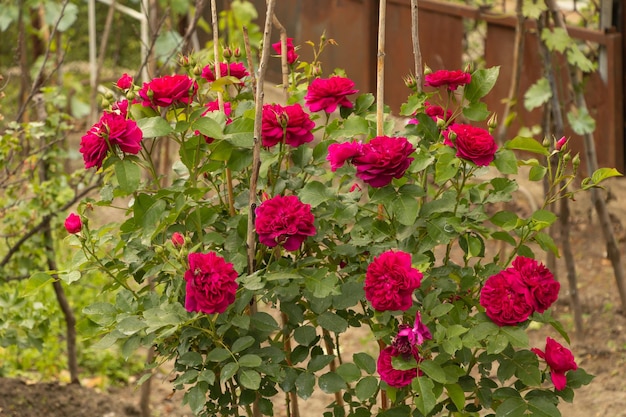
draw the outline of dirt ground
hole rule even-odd
[[[564,404],[560,407],[563,417],[626,417],[626,379],[622,376],[626,368],[626,319],[621,305],[611,264],[606,258],[604,241],[595,212],[590,209],[589,194],[579,196],[571,205],[573,230],[571,238],[578,277],[578,289],[584,313],[584,334],[574,335],[573,318],[569,304],[569,290],[562,258],[557,261],[556,275],[562,285],[560,299],[553,308],[553,313],[565,326],[572,337],[571,348],[579,365],[596,377],[591,384],[576,391],[573,404]],[[0,378],[0,417],[116,417],[139,416],[139,390],[134,386],[116,388],[108,392],[101,392],[84,387],[57,384],[27,383],[12,379]],[[164,369],[154,380],[151,402],[154,417],[192,417],[189,407],[182,406],[182,392],[173,393],[169,380],[171,376]],[[622,223],[626,221],[626,179],[614,179],[608,182],[608,204],[622,253],[622,258],[626,257],[626,233]],[[303,417],[321,417],[325,405],[332,400],[322,396],[315,396],[300,403]],[[528,330],[533,345],[543,348],[546,335],[563,342],[560,337],[552,328],[545,327]],[[542,192],[538,184],[520,182],[538,201]],[[527,209],[524,194],[515,199],[522,211]],[[281,417],[287,415],[277,403],[275,415]],[[357,350],[362,343],[355,341],[350,347]]]

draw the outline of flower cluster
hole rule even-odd
[[[356,176],[371,186],[377,188],[386,186],[395,178],[401,178],[409,167],[414,158],[408,156],[415,151],[414,147],[405,137],[378,136],[363,144],[357,141],[334,144],[329,146],[327,159],[330,163],[332,172],[343,166],[346,161],[350,161],[357,169]]]
[[[534,259],[518,256],[510,267],[487,279],[480,293],[480,303],[485,309],[487,316],[495,323],[500,326],[507,326],[519,324],[527,320],[534,311],[542,313],[556,301],[560,287],[559,282],[555,280],[553,275],[544,265],[539,263]]]

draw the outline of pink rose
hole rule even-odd
[[[359,155],[360,155],[362,146],[361,142],[354,141],[352,142],[337,143],[331,144],[328,148],[328,154],[327,159],[331,165],[331,171],[335,171],[344,165],[345,162]]]
[[[403,354],[408,354],[415,348],[423,344],[425,340],[429,340],[432,339],[432,335],[429,329],[425,326],[421,320],[421,315],[418,310],[412,329],[410,325],[404,324],[399,325],[399,329],[393,344],[397,351]]]
[[[142,105],[148,107],[166,107],[171,105],[184,104],[188,104],[192,101],[196,94],[199,86],[195,80],[186,75],[180,74],[175,75],[169,75],[154,79],[149,82],[144,82],[142,87],[138,93],[142,100]]]
[[[349,108],[353,108],[353,103],[348,100],[347,96],[358,92],[354,87],[354,82],[347,78],[336,76],[327,79],[317,78],[312,81],[305,96],[305,103],[311,112],[315,112],[323,110],[327,113],[331,113],[336,110],[337,106],[341,106]]]
[[[298,59],[299,55],[295,51],[293,43],[293,38],[286,38],[286,45],[287,53],[286,51],[287,60],[288,64],[292,64]],[[272,44],[272,47],[277,54],[281,55],[281,41],[276,43]]]
[[[381,254],[373,260],[367,268],[364,288],[366,299],[371,303],[373,308],[379,311],[385,311],[389,310],[394,311],[400,310],[404,311],[408,309],[412,306],[412,293],[421,285],[422,273],[411,266],[411,255],[401,251],[389,251]]]
[[[527,287],[523,282],[521,277],[518,271],[512,268],[508,268],[499,273],[488,278],[481,290],[480,299],[480,304],[485,308],[487,316],[496,324],[500,326],[505,326],[514,325],[526,321],[533,312],[533,302],[532,297]]]
[[[82,220],[80,216],[74,213],[70,213],[67,217],[64,223],[64,226],[67,232],[71,234],[75,234],[79,233],[82,229]]]
[[[556,150],[559,151],[565,146],[568,141],[568,138],[564,136],[563,136],[556,142],[555,147]]]
[[[552,305],[557,300],[560,288],[560,283],[555,280],[551,271],[542,264],[533,259],[519,256],[512,262],[512,267],[518,271],[524,284],[528,287],[532,297],[534,309],[541,314]]]
[[[445,138],[444,143],[449,146],[456,148],[457,151],[456,156],[462,159],[468,160],[479,166],[487,166],[493,161],[497,148],[494,138],[484,129],[464,124],[452,124],[444,134]],[[450,137],[450,130],[457,136],[452,140]]]
[[[565,373],[571,370],[576,370],[578,367],[570,350],[566,348],[548,336],[546,340],[545,352],[535,348],[530,349],[541,358],[544,359],[551,370],[550,373],[552,381],[556,390],[562,390],[566,387],[567,381]]]
[[[398,370],[393,368],[392,362],[392,358],[401,356],[402,355],[394,346],[388,346],[381,350],[377,362],[377,370],[382,380],[390,386],[397,388],[401,388],[410,384],[412,380],[422,373],[416,368],[405,370]],[[409,355],[405,355],[408,359],[411,355],[418,363],[422,361],[416,349],[412,349]]]
[[[192,253],[188,254],[189,268],[185,273],[186,287],[185,307],[187,311],[194,312],[199,311],[206,314],[222,313],[234,302],[236,292],[238,285],[236,282],[238,275],[231,263],[227,263],[224,259],[213,252],[205,253]]]
[[[141,142],[143,138],[143,134],[137,125],[135,121],[126,119],[128,104],[127,100],[113,105],[112,110],[104,112],[99,121],[93,125],[87,133],[81,138],[80,151],[83,155],[85,168],[95,167],[100,168],[111,147],[116,146],[123,152],[131,154],[137,154],[141,149]]]
[[[243,63],[238,62],[234,62],[229,64],[222,62],[220,65],[220,77],[231,76],[242,80],[250,74],[245,67]],[[203,79],[204,77],[207,81],[212,82],[216,80],[216,75],[214,71],[215,66],[208,65],[203,68],[201,75]],[[243,81],[240,85],[244,85]]]
[[[263,201],[260,206],[256,208],[255,212],[256,216],[255,223],[255,227],[261,243],[269,247],[273,247],[277,245],[281,245],[288,251],[297,251],[307,236],[313,236],[317,233],[314,224],[314,218],[311,212],[309,204],[304,204],[299,200],[297,196],[279,196]]]
[[[174,246],[178,248],[182,247],[185,243],[185,239],[183,235],[182,234],[178,232],[174,232],[171,237],[171,241]]]
[[[314,138],[312,130],[315,126],[308,113],[304,112],[300,104],[296,104],[283,107],[279,104],[267,104],[263,106],[262,123],[262,145],[266,147],[271,147],[279,143],[283,142],[293,147],[297,147],[305,143],[311,142]]]
[[[131,88],[133,81],[133,77],[127,74],[128,73],[123,73],[123,74],[118,80],[116,83],[117,88],[124,90]]]
[[[356,166],[357,171],[356,176],[371,186],[376,188],[385,186],[392,182],[392,178],[401,178],[409,167],[414,158],[408,156],[416,150],[411,143],[404,137],[397,137],[379,136],[372,139],[361,147],[361,153],[352,159],[352,163]]]
[[[425,81],[424,85],[434,87],[447,86],[448,90],[455,91],[458,87],[471,83],[471,74],[458,70],[451,71],[449,70],[438,70],[424,76]]]

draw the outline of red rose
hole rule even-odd
[[[570,350],[566,348],[548,336],[546,339],[545,353],[539,349],[533,348],[530,350],[546,361],[551,370],[551,378],[556,390],[562,390],[566,387],[567,381],[565,373],[571,370],[576,370],[578,367]]]
[[[165,107],[178,104],[187,104],[191,102],[197,93],[198,83],[187,75],[177,74],[156,78],[149,82],[145,82],[138,93],[142,100],[142,106],[159,107]]]
[[[308,113],[304,112],[300,104],[296,104],[283,107],[279,104],[267,104],[263,106],[262,123],[262,145],[266,147],[271,147],[283,141],[294,148],[305,143],[311,142],[314,138],[312,130],[315,126]]]
[[[534,309],[541,314],[552,305],[558,298],[560,287],[560,283],[555,280],[551,271],[542,264],[533,259],[519,256],[512,262],[512,267],[519,272],[522,280],[529,289],[532,296]]]
[[[364,289],[366,298],[372,305],[375,310],[382,311],[390,310],[393,311],[400,310],[404,311],[408,309],[412,306],[412,293],[421,285],[422,273],[411,266],[411,255],[401,251],[387,251],[374,258],[373,262],[369,264],[366,274]]]
[[[522,281],[521,277],[518,271],[512,268],[508,268],[499,273],[488,278],[481,290],[480,299],[480,303],[486,310],[487,316],[496,324],[500,326],[505,326],[514,325],[526,321],[533,312],[533,304],[532,297],[527,287]]]
[[[362,145],[361,142],[354,141],[352,142],[337,143],[331,144],[328,148],[328,152],[327,159],[331,165],[331,171],[335,171],[339,168],[343,166],[345,162],[359,155],[361,152]]]
[[[449,70],[439,70],[424,76],[425,81],[424,85],[434,87],[447,86],[449,90],[454,91],[459,87],[471,83],[471,74],[458,70],[451,71]]]
[[[220,65],[220,77],[230,76],[243,80],[249,73],[243,64],[239,62],[234,62],[229,64],[222,62]],[[201,75],[205,79],[210,82],[216,81],[216,76],[214,72],[215,66],[208,65],[203,68]],[[240,85],[244,85],[243,81]]]
[[[314,236],[316,232],[314,224],[314,218],[311,212],[309,204],[304,204],[299,200],[297,196],[278,196],[262,202],[260,206],[256,208],[255,212],[256,216],[255,223],[255,227],[261,243],[269,247],[273,247],[277,245],[281,245],[288,251],[297,251],[307,236]]]
[[[286,45],[287,53],[286,51],[287,60],[288,64],[292,64],[298,59],[299,55],[295,51],[293,43],[293,38],[286,38]],[[274,49],[277,54],[281,55],[281,41],[276,43],[272,44],[272,48]]]
[[[82,221],[80,216],[74,213],[70,213],[67,217],[64,223],[64,226],[67,232],[71,234],[76,234],[80,232],[82,228]]]
[[[88,132],[81,138],[80,151],[83,155],[85,168],[95,167],[100,168],[111,147],[116,146],[125,153],[136,154],[141,150],[141,141],[144,135],[135,122],[126,118],[128,103],[125,101],[114,104],[111,111],[104,112],[100,120],[92,126]]]
[[[357,171],[356,176],[371,186],[376,188],[386,186],[391,182],[393,178],[401,178],[409,167],[414,158],[408,156],[416,150],[411,143],[404,137],[397,137],[379,136],[372,139],[361,147],[361,153],[352,159],[352,163],[356,166]]]
[[[171,238],[171,240],[172,244],[176,247],[179,248],[183,246],[185,242],[185,240],[184,236],[180,233],[178,232],[174,232]]]
[[[117,88],[124,90],[131,88],[133,81],[133,77],[127,74],[128,73],[123,73],[123,74],[118,80],[116,83]]]
[[[348,100],[347,96],[358,92],[354,87],[354,82],[347,78],[336,76],[327,79],[317,78],[309,85],[305,99],[305,103],[311,112],[315,112],[323,110],[327,113],[331,113],[336,110],[337,106],[341,106],[349,108],[353,108],[353,103]]]
[[[401,354],[394,346],[388,346],[381,350],[377,362],[377,370],[382,380],[392,387],[401,388],[409,385],[414,378],[418,376],[418,372],[421,376],[421,372],[416,368],[405,370],[398,370],[393,368],[392,361],[392,357],[399,357]],[[410,354],[418,363],[422,361],[416,349],[412,349]]]
[[[451,119],[453,113],[449,110],[446,110],[440,106],[430,104],[429,102],[425,102],[425,113],[433,120],[437,123],[437,119],[443,119],[445,122]]]
[[[185,273],[186,287],[185,307],[187,311],[194,312],[199,311],[206,314],[223,313],[229,305],[233,303],[238,285],[236,281],[238,275],[231,263],[227,263],[223,258],[212,252],[204,254],[202,253],[192,253],[188,254],[189,268]]]
[[[493,160],[498,147],[494,139],[485,129],[464,124],[452,124],[444,134],[445,138],[444,143],[457,149],[456,156],[462,159],[468,160],[479,166],[488,166]],[[452,140],[450,137],[450,130],[457,136]]]

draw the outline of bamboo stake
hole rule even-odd
[[[377,136],[382,136],[384,132],[384,68],[385,46],[385,32],[386,10],[386,0],[380,0],[378,28],[378,42],[377,65]]]
[[[411,0],[411,8],[412,26],[411,24],[412,32],[412,44],[414,56],[415,66],[415,73],[417,93],[421,93],[423,90],[423,67],[422,58],[419,40],[418,4],[418,0]]]
[[[621,302],[623,314],[626,314],[626,284],[623,267],[621,263],[621,256],[605,200],[602,198],[598,189],[594,187],[591,190],[591,199],[598,215],[607,247],[607,256],[610,260],[612,264]],[[589,175],[598,169],[597,152],[596,154],[595,143],[592,133],[583,135],[585,148],[585,160]],[[567,27],[556,3],[554,0],[545,0],[546,5],[550,11],[557,27],[561,28],[567,32]],[[574,88],[573,98],[577,108],[581,110],[587,110],[586,101],[582,90],[578,88]],[[570,83],[573,87],[578,87],[581,83],[580,77],[575,67],[568,63],[568,72]]]

